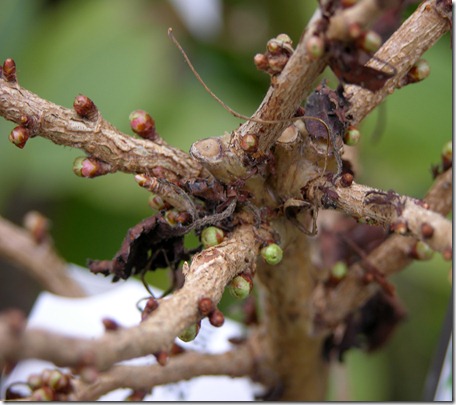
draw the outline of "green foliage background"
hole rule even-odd
[[[312,1],[223,1],[223,26],[218,36],[206,41],[191,37],[169,2],[137,0],[48,1],[40,0],[2,0],[0,16],[0,59],[14,58],[18,67],[18,77],[21,84],[42,97],[70,108],[75,96],[81,92],[94,100],[104,117],[124,132],[130,133],[128,115],[132,110],[140,108],[150,112],[155,119],[159,133],[171,144],[187,150],[196,139],[218,135],[236,128],[240,122],[229,115],[198,84],[167,37],[167,28],[171,26],[208,84],[228,105],[245,114],[251,114],[259,104],[268,86],[268,78],[254,67],[252,60],[254,53],[263,52],[267,39],[286,31],[296,43],[316,4]],[[18,223],[28,210],[39,209],[52,219],[52,232],[58,250],[66,260],[85,266],[87,258],[110,258],[115,253],[127,229],[151,213],[147,203],[147,193],[137,186],[131,175],[117,174],[90,180],[78,178],[72,172],[72,159],[83,154],[79,151],[60,147],[40,138],[31,140],[22,151],[9,144],[7,137],[14,125],[0,119],[0,214]],[[378,110],[361,125],[363,137],[358,147],[361,165],[358,182],[421,198],[432,183],[430,165],[438,163],[442,145],[452,137],[452,58],[449,37],[445,37],[425,55],[431,66],[431,76],[423,82],[394,92],[385,105],[384,132],[376,143],[370,135],[376,126]],[[358,351],[351,351],[346,358],[348,369],[348,391],[351,400],[420,400],[451,289],[449,278],[450,265],[436,256],[432,261],[414,264],[394,278],[399,293],[409,312],[408,320],[400,326],[385,349],[368,355]],[[166,284],[165,277],[157,276],[156,282],[163,288]]]

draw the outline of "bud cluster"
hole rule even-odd
[[[294,51],[292,47],[292,41],[287,34],[280,34],[275,38],[269,40],[267,44],[267,51],[263,54],[256,54],[254,58],[254,63],[258,69],[266,72],[271,75],[280,74]]]

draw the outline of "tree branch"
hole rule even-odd
[[[0,78],[0,115],[9,120],[22,125],[25,121],[33,136],[38,135],[50,140],[56,144],[82,149],[90,155],[111,165],[111,171],[121,171],[129,173],[148,173],[159,167],[164,168],[164,177],[172,181],[176,178],[193,178],[198,177],[211,178],[210,174],[184,152],[176,148],[171,147],[159,137],[155,142],[149,140],[133,138],[122,133],[98,114],[96,120],[81,117],[75,111],[57,105],[43,99],[31,92],[20,87],[16,81],[10,82]]]
[[[230,351],[219,354],[208,354],[188,351],[171,358],[164,368],[158,364],[149,366],[126,366],[122,365],[114,366],[109,370],[100,374],[95,383],[89,383],[79,380],[75,382],[75,390],[69,399],[76,401],[92,401],[113,390],[120,388],[130,388],[134,390],[149,391],[154,387],[206,375],[224,375],[232,377],[255,376],[258,362],[256,358],[262,356],[256,347],[259,343],[255,334],[244,343],[236,346]]]
[[[198,301],[203,297],[208,297],[217,305],[228,282],[237,274],[244,271],[251,271],[254,265],[260,242],[256,239],[256,233],[251,225],[241,225],[220,245],[205,250],[194,257],[190,266],[184,266],[185,285],[171,296],[160,300],[159,307],[146,320],[136,327],[107,333],[99,339],[91,340],[67,337],[43,330],[33,329],[27,330],[17,339],[0,338],[11,343],[0,348],[1,354],[6,353],[9,360],[17,360],[27,358],[38,358],[48,360],[57,365],[69,367],[91,367],[100,370],[106,370],[119,361],[168,350],[175,337],[187,327],[195,323],[201,316],[198,311]]]
[[[364,118],[397,88],[400,88],[404,77],[423,54],[436,43],[439,38],[449,31],[450,27],[451,16],[445,15],[435,0],[426,0],[418,8],[384,44],[375,54],[375,59],[371,59],[367,65],[378,68],[382,68],[385,62],[395,67],[397,73],[386,82],[383,88],[376,92],[371,92],[358,86],[351,85],[345,86],[345,91],[349,98],[351,105],[348,113],[353,116],[353,125],[357,125]]]
[[[4,257],[12,263],[19,266],[42,285],[47,290],[55,294],[70,297],[82,297],[86,295],[82,289],[67,273],[67,264],[56,254],[52,245],[49,241],[45,241],[38,243],[29,232],[0,217],[0,256]]]
[[[354,218],[371,224],[387,227],[403,235],[409,234],[424,241],[435,250],[443,252],[452,247],[452,223],[442,216],[424,207],[422,202],[413,198],[401,196],[392,191],[386,192],[354,183],[345,188],[339,181],[338,187],[327,181],[322,176],[313,181],[308,183],[305,192],[305,199],[313,202],[318,206],[326,208],[328,204]]]
[[[372,283],[366,286],[361,280],[365,270],[357,263],[350,267],[346,276],[335,288],[326,288],[322,283],[315,288],[310,301],[310,307],[313,314],[315,332],[323,333],[336,326],[345,319],[347,315],[364,304],[378,289],[378,285]],[[365,260],[371,264],[382,274],[389,276],[401,270],[411,263],[413,259],[409,254],[416,243],[417,239],[412,237],[405,237],[401,235],[392,235],[384,242],[367,256]],[[437,178],[434,184],[424,199],[431,209],[438,211],[441,215],[445,215],[452,209],[452,170],[448,170]],[[451,229],[447,236],[451,239]]]

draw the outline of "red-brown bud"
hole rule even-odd
[[[267,56],[259,53],[254,56],[254,63],[258,70],[267,71],[269,64]]]
[[[9,82],[15,82],[17,81],[16,72],[16,65],[13,59],[9,58],[4,61],[2,68],[2,75],[5,80]]]
[[[213,327],[221,327],[224,323],[225,318],[224,317],[223,313],[217,308],[208,316],[209,321]]]
[[[167,363],[169,358],[169,354],[168,353],[164,351],[159,351],[161,352],[154,353],[154,355],[157,361],[161,366],[165,366]]]
[[[113,167],[109,164],[98,159],[91,157],[79,157],[74,160],[73,166],[73,171],[76,175],[80,177],[91,178],[97,177],[111,172]]]
[[[129,118],[131,127],[133,131],[144,139],[148,139],[154,141],[157,137],[155,129],[155,122],[151,116],[146,112],[142,110],[135,110],[130,114]]]
[[[49,237],[49,233],[50,223],[49,219],[40,213],[36,211],[30,211],[25,215],[23,223],[24,223],[24,226],[30,233],[35,242],[39,244],[45,241]]]
[[[87,119],[91,120],[95,120],[98,116],[98,112],[97,108],[91,99],[84,95],[78,95],[75,99],[73,105],[75,112],[80,116]]]
[[[252,153],[256,152],[258,149],[258,145],[259,143],[257,134],[248,133],[240,137],[240,146],[245,152]]]
[[[25,127],[21,125],[14,128],[11,132],[9,136],[9,140],[15,145],[21,149],[23,148],[30,137],[30,130]]]
[[[203,316],[207,316],[213,312],[216,308],[215,304],[214,304],[213,300],[207,297],[202,297],[198,302],[198,309],[201,315]]]

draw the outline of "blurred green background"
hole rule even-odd
[[[236,128],[240,122],[225,111],[202,89],[167,36],[167,29],[171,26],[202,76],[215,93],[229,105],[243,114],[252,114],[267,90],[269,79],[252,65],[253,54],[264,51],[268,39],[285,31],[296,43],[316,5],[315,1],[234,0],[221,2],[222,16],[215,26],[199,35],[192,33],[169,1],[121,0],[64,1],[50,0],[2,0],[0,18],[0,60],[11,57],[16,61],[21,85],[49,100],[70,108],[75,96],[81,93],[90,97],[107,120],[126,133],[130,133],[128,118],[130,112],[139,108],[148,111],[156,120],[158,132],[171,144],[186,150],[199,138],[218,135]],[[32,139],[22,151],[8,142],[8,135],[14,125],[0,119],[0,214],[19,224],[28,210],[38,209],[52,220],[52,232],[57,249],[66,260],[84,266],[88,258],[107,259],[116,252],[128,228],[152,213],[147,204],[147,192],[137,186],[132,175],[116,174],[89,180],[76,177],[71,170],[74,157],[84,155],[80,151],[59,147],[41,138]],[[424,55],[431,65],[431,76],[423,82],[396,91],[384,105],[384,114],[378,117],[378,110],[361,125],[363,137],[358,147],[360,160],[357,182],[421,198],[432,183],[430,166],[438,162],[442,146],[452,138],[452,53],[448,35]],[[432,261],[413,265],[394,278],[399,294],[408,310],[408,320],[399,327],[387,347],[380,352],[368,355],[353,350],[347,357],[349,399],[366,401],[421,400],[426,375],[438,340],[442,321],[451,292],[450,265],[436,256]],[[32,304],[38,290],[29,279],[15,279],[16,270],[0,261],[0,294],[2,307],[12,304],[26,308]],[[380,118],[385,128],[379,140],[374,143],[371,135]],[[166,286],[166,277],[154,276],[153,280],[162,288]]]

